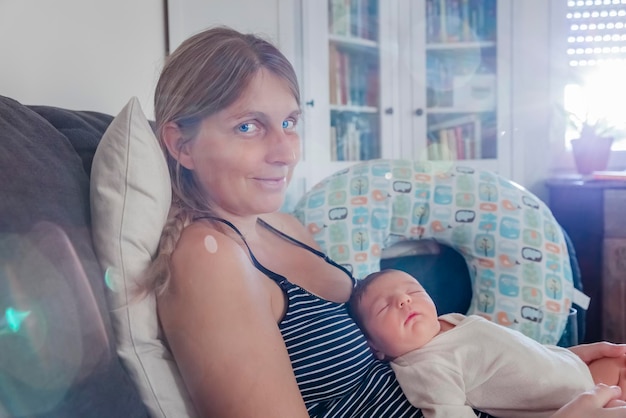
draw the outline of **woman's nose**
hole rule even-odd
[[[300,148],[299,150],[300,144],[298,136],[294,133],[290,134],[285,133],[282,129],[272,133],[272,137],[270,143],[270,149],[268,153],[268,157],[271,163],[276,164],[280,164],[291,165],[296,163],[299,158]]]

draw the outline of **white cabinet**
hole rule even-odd
[[[376,158],[393,158],[399,156],[398,134],[394,133],[393,124],[395,120],[393,98],[395,93],[394,80],[395,56],[390,48],[398,45],[388,43],[392,36],[387,32],[391,26],[393,2],[373,0],[302,0],[302,38],[303,48],[301,84],[304,109],[303,122],[303,174],[310,186],[327,175],[360,160]]]
[[[497,171],[506,176],[511,174],[510,94],[511,0],[302,0],[302,88],[304,109],[303,126],[304,175],[310,185],[331,173],[360,160],[375,158],[402,158],[440,160],[462,160],[468,165]]]

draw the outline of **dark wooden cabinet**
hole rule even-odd
[[[584,292],[592,299],[586,316],[585,342],[605,340],[626,343],[626,181],[595,180],[578,177],[549,179],[546,184],[549,190],[549,205],[555,217],[571,238],[580,268]]]

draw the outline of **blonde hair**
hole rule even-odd
[[[168,123],[176,123],[182,135],[182,140],[178,142],[179,148],[194,140],[198,133],[203,120],[233,104],[243,93],[257,72],[264,69],[284,80],[300,106],[300,96],[296,74],[292,66],[283,54],[271,43],[253,34],[244,34],[226,27],[215,27],[196,34],[185,41],[167,58],[156,87],[154,104],[157,135],[166,157],[172,183],[173,199],[172,206],[160,240],[157,256],[147,273],[149,281],[148,286],[160,293],[166,289],[170,280],[170,258],[183,229],[198,217],[214,215],[210,200],[198,183],[192,172],[184,167],[168,152],[163,140],[164,129]]]

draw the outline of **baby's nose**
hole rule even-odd
[[[409,295],[402,295],[399,299],[399,306],[402,307],[403,307],[411,303],[411,299]]]

